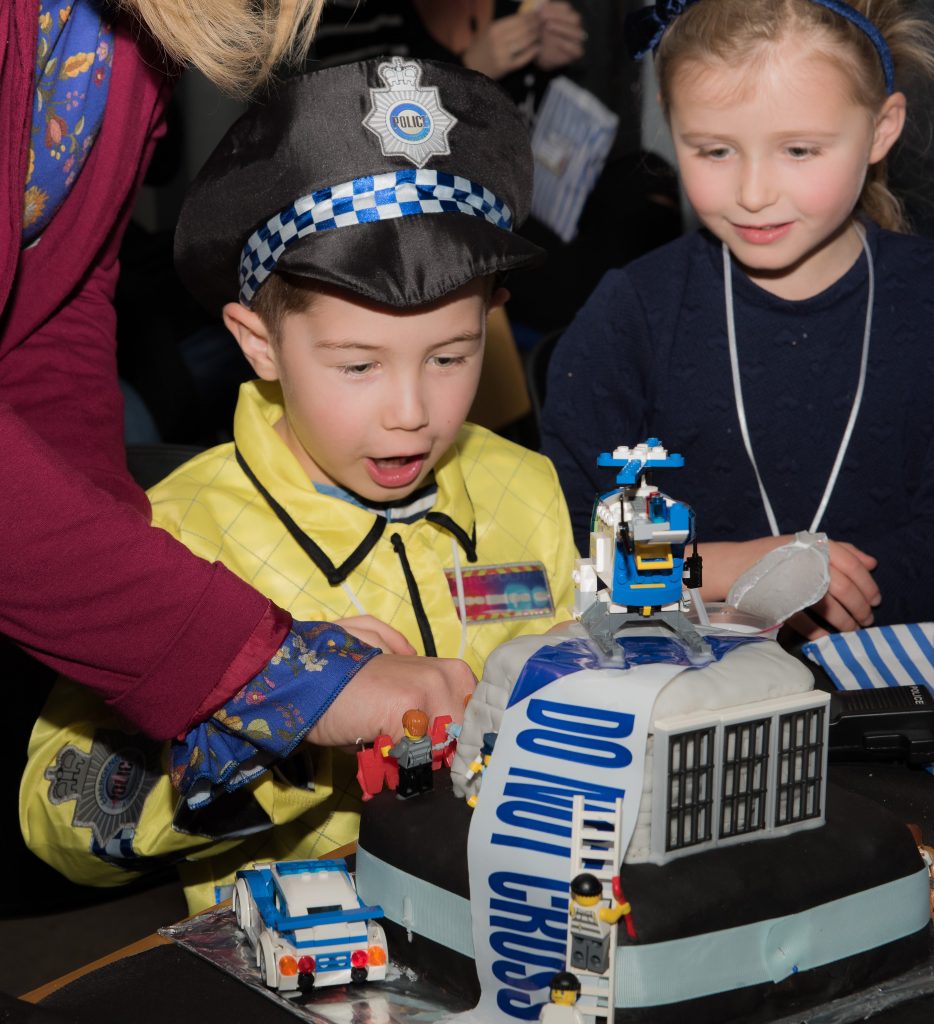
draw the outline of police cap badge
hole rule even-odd
[[[532,163],[527,130],[513,102],[492,80],[454,65],[397,58],[372,60],[315,71],[285,81],[271,100],[252,106],[228,131],[189,188],[176,232],[175,259],[181,278],[197,298],[212,311],[235,299],[247,305],[275,268],[345,289],[370,301],[399,308],[429,304],[475,278],[537,263],[542,251],[511,230],[527,217],[531,195]]]

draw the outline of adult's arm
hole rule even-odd
[[[102,130],[73,189],[35,247],[19,251],[37,13],[30,1],[0,6],[0,127],[10,143],[0,151],[0,203],[4,244],[0,252],[0,476],[0,630],[44,662],[93,690],[132,724],[160,740],[183,734],[226,704],[271,661],[289,634],[290,617],[223,567],[200,560],[169,535],[149,526],[147,500],[127,476],[122,447],[122,404],[117,396],[112,299],[120,238],[156,138],[170,84],[156,54],[118,22],[113,73]],[[315,698],[322,712],[339,693],[346,674],[325,690],[318,675]]]
[[[90,483],[44,443],[5,403],[0,403],[0,517],[4,554],[0,562],[0,630],[40,660],[89,687],[130,722],[158,739],[178,735],[222,704],[269,661],[288,631],[290,617],[223,567],[200,560],[163,531],[153,528],[141,513]]]
[[[149,516],[148,498],[128,474],[123,436],[123,400],[118,381],[115,347],[116,318],[112,300],[119,268],[115,242],[108,246],[101,260],[87,274],[70,299],[20,344],[0,358],[0,392],[7,407],[76,473]]]
[[[20,92],[18,104],[8,97],[2,103],[2,120],[17,156],[0,176],[5,217],[4,257],[0,272],[0,394],[13,411],[75,471],[147,513],[149,503],[127,474],[123,444],[123,406],[116,369],[116,319],[113,300],[119,269],[118,252],[126,224],[154,148],[163,131],[163,112],[173,84],[173,69],[166,67],[151,41],[137,37],[122,19],[115,25],[113,65],[104,119],[86,162],[67,197],[35,245],[21,250],[23,183],[31,124],[32,90],[31,64],[13,60],[14,42],[34,52],[36,23],[34,5],[16,3],[7,13],[7,54],[0,81],[4,91]]]
[[[31,118],[37,9],[33,3],[15,2],[0,10],[0,125],[4,142],[0,159],[3,246],[0,255],[0,505],[0,630],[41,660],[93,689],[130,722],[159,739],[179,734],[220,706],[267,662],[287,632],[290,618],[223,568],[196,559],[179,543],[149,526],[147,500],[127,475],[122,445],[122,404],[117,388],[112,300],[120,238],[160,129],[163,108],[172,84],[153,49],[139,42],[122,20],[116,27],[114,63],[107,108],[99,136],[69,196],[35,247],[20,251],[23,191]]]

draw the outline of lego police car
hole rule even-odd
[[[306,992],[318,987],[385,979],[388,957],[384,931],[375,919],[384,916],[380,906],[365,906],[359,897],[344,860],[299,860],[256,865],[251,869],[238,871],[233,896],[233,907],[238,924],[255,950],[256,963],[265,985],[284,993]]]

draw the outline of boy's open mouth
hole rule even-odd
[[[407,486],[416,480],[422,469],[428,453],[424,452],[413,455],[378,458],[370,458],[366,460],[367,468],[372,480],[381,487],[394,488]]]

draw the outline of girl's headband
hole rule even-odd
[[[632,56],[638,61],[657,48],[664,34],[673,21],[689,7],[695,5],[700,0],[659,0],[654,5],[645,7],[627,16],[626,31]],[[894,91],[894,62],[888,45],[877,26],[849,4],[838,0],[809,0],[849,20],[868,37],[877,51],[881,62],[887,92],[891,95]]]

